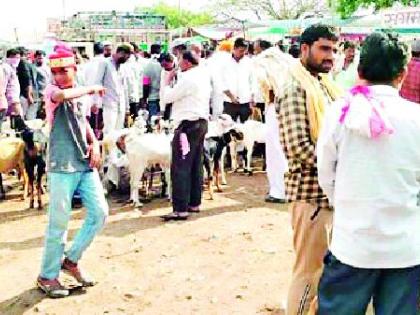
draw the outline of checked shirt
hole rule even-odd
[[[279,100],[279,119],[280,141],[288,161],[289,170],[285,175],[286,197],[289,202],[298,201],[304,201],[308,203],[314,204],[321,208],[329,208],[328,200],[326,196],[323,192],[318,182],[318,175],[316,161],[316,144],[311,141],[309,122],[306,106],[306,92],[298,81],[291,77],[291,82],[287,87],[283,98]],[[331,104],[331,98],[328,94],[326,88],[320,84],[320,87],[323,91],[326,98],[328,100],[327,105]]]

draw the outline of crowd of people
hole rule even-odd
[[[316,304],[318,314],[364,314],[371,299],[377,314],[417,314],[420,285],[420,237],[416,230],[420,223],[420,40],[407,44],[389,33],[372,33],[362,43],[342,42],[334,29],[326,25],[312,25],[303,32],[297,45],[284,52],[284,46],[273,46],[269,41],[259,40],[252,43],[240,38],[220,42],[216,49],[206,49],[199,43],[173,42],[171,53],[163,53],[159,44],[153,44],[149,52],[141,51],[135,43],[114,46],[111,42],[94,43],[94,57],[88,60],[62,43],[46,61],[41,50],[31,54],[23,48],[9,49],[0,70],[0,122],[19,115],[26,119],[45,118],[50,127],[47,171],[50,190],[49,221],[46,233],[44,254],[38,286],[51,297],[69,296],[69,291],[57,280],[62,269],[86,287],[96,284],[78,265],[81,256],[105,223],[108,208],[98,170],[101,159],[100,139],[127,126],[146,108],[150,117],[159,116],[172,122],[174,130],[171,146],[172,213],[163,216],[163,220],[184,220],[200,210],[202,195],[203,147],[209,121],[227,113],[236,123],[245,123],[257,109],[267,127],[266,158],[269,187],[266,202],[289,203],[293,233],[293,244],[296,256],[287,304],[287,314],[304,314]],[[274,73],[285,82],[281,94],[274,88],[265,93],[257,73],[258,57],[274,49],[290,55],[290,64],[284,73]],[[76,190],[87,210],[86,220],[69,250],[64,247],[72,200]]]

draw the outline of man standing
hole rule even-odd
[[[112,43],[109,41],[105,41],[103,42],[104,52],[104,57],[106,58],[110,58],[112,56],[113,50]]]
[[[94,51],[94,57],[87,63],[84,68],[84,80],[87,86],[94,85],[96,80],[98,76],[98,72],[103,70],[106,66],[106,60],[104,56],[104,47],[102,43],[96,42],[93,47]],[[92,95],[92,102],[90,120],[90,124],[95,133],[95,134],[98,139],[102,139],[103,133],[103,106],[101,97],[98,95]]]
[[[279,104],[280,137],[288,162],[289,169],[285,176],[286,198],[290,203],[289,210],[292,220],[294,250],[296,255],[288,297],[287,314],[306,314],[311,301],[315,296],[318,280],[323,258],[327,250],[327,239],[326,226],[331,223],[332,214],[327,198],[319,186],[317,172],[315,146],[323,116],[323,112],[337,96],[337,92],[326,75],[333,67],[333,56],[338,38],[332,27],[318,24],[308,27],[302,34],[300,39],[301,51],[301,59],[291,69],[291,79]]]
[[[251,113],[250,106],[253,106],[254,102],[254,97],[252,93],[252,65],[251,60],[247,57],[245,55],[247,51],[248,45],[243,38],[238,38],[235,42],[232,56],[228,60],[224,67],[225,69],[222,74],[223,86],[223,90],[225,95],[224,108],[224,113],[229,114],[235,122],[239,118],[242,123],[248,119]]]
[[[356,50],[356,46],[354,43],[346,41],[344,44],[344,56],[343,60],[338,61],[337,70],[334,76],[336,82],[339,86],[345,90],[349,89],[355,85],[358,79],[358,74],[357,69],[359,61],[359,57]]]
[[[6,62],[2,66],[4,73],[4,82],[6,86],[7,109],[7,114],[12,116],[17,115],[21,115],[22,111],[20,103],[20,88],[19,81],[17,76],[16,69],[20,61],[20,56],[19,52],[15,49],[9,49],[6,53]],[[4,116],[6,113],[3,113]]]
[[[133,51],[127,63],[127,69],[129,73],[131,80],[129,80],[129,85],[127,90],[129,99],[130,113],[133,118],[136,118],[138,115],[138,111],[140,108],[140,101],[143,97],[143,72],[144,70],[140,60],[139,53],[139,49],[137,45],[133,42],[129,43],[133,47]]]
[[[99,67],[93,82],[97,85],[103,85],[107,92],[104,96],[102,101],[103,105],[104,134],[107,134],[113,131],[122,129],[124,126],[125,115],[129,112],[126,96],[125,89],[127,78],[123,69],[122,66],[128,59],[131,53],[131,48],[126,45],[119,46],[114,54],[103,62],[98,63]],[[98,104],[93,104],[93,108],[98,107]]]
[[[265,112],[266,110],[265,101],[263,97],[261,89],[255,75],[254,74],[253,81],[253,92],[255,99],[255,106],[259,109],[260,109],[262,117],[262,122],[265,123]],[[254,55],[258,55],[265,50],[271,48],[271,43],[267,41],[259,39],[255,41],[253,46],[254,48]]]
[[[175,60],[174,56],[170,53],[162,53],[160,59],[160,63],[162,68],[161,77],[160,101],[160,111],[163,112],[163,120],[169,120],[171,116],[172,104],[166,104],[163,96],[165,89],[168,83],[172,87],[176,83],[177,77],[172,75],[172,72],[175,68]],[[172,79],[169,83],[167,77],[171,76]]]
[[[36,105],[33,110],[36,110],[34,114],[35,118],[38,118],[38,114],[40,111],[44,112],[44,93],[46,86],[50,83],[51,79],[51,72],[47,65],[44,62],[45,53],[41,50],[37,50],[34,55],[35,59],[34,61],[36,68],[37,72],[36,81],[36,100],[35,98]]]
[[[144,75],[149,78],[150,86],[150,91],[148,97],[148,106],[147,108],[149,112],[149,117],[157,115],[160,111],[160,104],[159,102],[161,82],[160,83],[162,69],[161,65],[158,60],[160,56],[160,45],[154,43],[151,47],[151,53],[152,57],[149,62],[146,66],[144,70]]]
[[[218,50],[207,60],[208,67],[210,71],[212,85],[211,104],[211,108],[212,120],[216,120],[219,115],[223,113],[224,107],[224,102],[225,98],[222,73],[224,73],[225,69],[225,65],[229,62],[232,57],[231,52],[232,54],[233,43],[227,41],[223,41],[219,46]]]
[[[353,88],[345,99],[333,104],[326,115],[317,146],[319,179],[320,185],[334,207],[334,222],[330,251],[324,259],[325,264],[319,287],[319,315],[364,315],[371,300],[376,314],[394,314],[417,315],[420,284],[420,235],[418,231],[420,224],[420,106],[399,96],[398,87],[404,77],[409,54],[407,46],[391,34],[375,33],[366,38],[361,52],[359,74],[366,85]]]
[[[407,74],[405,79],[403,82],[400,93],[402,97],[410,101],[420,104],[420,39],[413,41],[411,49],[412,51],[412,58],[408,65]]]
[[[35,106],[35,102],[34,95],[36,87],[36,83],[35,79],[36,75],[36,71],[32,64],[28,62],[27,57],[27,50],[22,47],[18,48],[20,56],[20,60],[19,64],[17,68],[17,75],[19,80],[20,90],[20,100],[22,107],[23,112],[23,116],[27,119],[34,119],[37,117],[33,117],[33,113],[37,110],[29,109],[30,107]]]
[[[204,137],[207,132],[209,112],[209,106],[211,87],[210,82],[210,78],[206,69],[198,66],[200,57],[189,51],[183,53],[179,64],[182,74],[177,83],[172,87],[168,86],[175,74],[175,70],[167,79],[167,85],[164,92],[165,103],[172,103],[172,118],[176,129],[172,143],[172,163],[171,167],[172,191],[173,213],[163,216],[163,220],[186,220],[189,216],[189,212],[199,212],[199,206],[201,205],[202,189],[202,182],[203,178],[202,174],[203,166],[202,159],[203,155]]]
[[[265,148],[266,152],[266,168],[269,185],[269,192],[264,201],[271,203],[285,203],[285,193],[284,174],[287,169],[287,161],[280,143],[279,134],[279,129],[276,110],[274,102],[274,95],[271,90],[269,95],[265,101],[264,99],[262,90],[257,78],[254,78],[254,88],[255,86],[254,94],[256,97],[257,103],[262,102],[259,108],[265,111],[265,121],[267,129]],[[272,46],[269,42],[262,40],[257,40],[254,45],[254,52],[258,55]],[[281,76],[286,74],[277,74]],[[266,100],[267,106],[265,103]]]

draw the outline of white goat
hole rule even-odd
[[[245,147],[247,151],[247,159],[245,169],[249,174],[252,174],[251,162],[254,145],[256,143],[266,143],[266,138],[267,128],[264,123],[252,120],[248,120],[244,123],[237,123],[234,129],[239,133],[243,134],[243,140],[241,141]],[[236,147],[239,143],[231,142],[230,146],[230,150],[232,163],[232,169],[236,171],[238,169],[237,160],[237,152]]]
[[[171,145],[172,135],[147,133],[144,133],[146,126],[145,122],[142,117],[138,117],[132,127],[119,137],[115,143],[122,152],[126,153],[129,162],[130,182],[130,200],[134,203],[135,207],[140,207],[144,204],[140,203],[139,196],[138,185],[146,168],[158,164],[165,170],[165,176],[167,183],[168,190],[170,193],[170,172],[171,150]],[[147,189],[146,191],[146,197],[148,194]]]

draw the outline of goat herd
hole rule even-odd
[[[156,166],[163,171],[162,178],[162,194],[170,198],[171,192],[170,182],[171,144],[174,132],[172,124],[157,117],[148,118],[148,111],[140,111],[138,116],[130,128],[123,129],[106,135],[102,141],[102,152],[103,162],[100,172],[106,193],[109,186],[108,170],[111,166],[109,156],[114,150],[126,156],[126,166],[128,170],[130,179],[130,200],[137,208],[142,206],[139,196],[139,184],[147,170]],[[46,168],[48,137],[48,127],[44,121],[40,120],[24,121],[18,116],[13,122],[13,129],[9,127],[4,130],[0,139],[0,200],[6,198],[1,174],[9,174],[16,171],[18,176],[23,182],[23,190],[22,201],[28,196],[30,200],[29,207],[34,209],[35,185],[38,205],[38,210],[43,208],[41,196],[44,192],[42,181]],[[217,119],[210,121],[204,143],[204,170],[206,175],[205,179],[211,199],[214,195],[214,186],[221,192],[221,184],[227,185],[224,167],[226,155],[230,153],[232,170],[238,170],[237,153],[241,151],[245,152],[245,171],[252,175],[251,162],[254,143],[265,143],[266,126],[261,121],[249,120],[244,123],[235,123],[229,115],[222,114]],[[149,185],[145,185],[146,198],[150,197]]]

